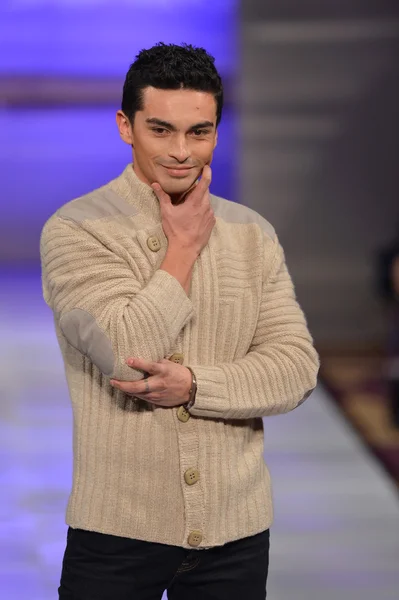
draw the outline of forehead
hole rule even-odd
[[[216,101],[214,97],[211,93],[186,89],[170,90],[165,90],[149,87],[144,89],[143,94],[143,115],[145,118],[154,117],[167,121],[174,122],[193,122],[209,120],[216,123]]]

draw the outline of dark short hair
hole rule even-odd
[[[122,110],[132,123],[136,112],[143,109],[143,90],[150,86],[158,89],[173,90],[181,88],[210,93],[214,96],[216,103],[216,127],[220,123],[223,105],[223,88],[221,78],[214,64],[215,60],[205,49],[186,44],[180,45],[159,43],[149,49],[141,50],[130,67],[123,85]]]

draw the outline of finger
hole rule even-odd
[[[116,380],[110,380],[110,384],[115,388],[125,393],[140,397],[147,397],[148,395],[162,391],[163,387],[160,381],[155,377],[150,377],[139,381],[133,382],[128,382]]]
[[[201,178],[197,187],[201,186],[201,189],[205,190],[208,189],[211,183],[212,179],[212,171],[210,166],[209,165],[205,165],[202,172],[201,177]]]
[[[206,164],[203,169],[202,174],[201,181],[204,179],[207,184],[208,188],[210,184],[212,179],[212,170],[210,166],[211,165]]]
[[[141,370],[152,375],[160,372],[159,364],[155,362],[133,357],[129,357],[126,361],[129,367],[136,369]]]
[[[209,165],[205,165],[204,169],[203,169],[201,178],[198,184],[193,191],[193,195],[201,202],[206,194],[208,190],[211,183],[212,177],[212,173],[211,169]]]
[[[169,195],[163,190],[159,183],[156,182],[151,185],[151,187],[157,196],[158,200],[162,203],[167,203],[171,204],[171,200]]]
[[[163,396],[161,394],[157,393],[153,393],[149,394],[137,394],[136,397],[141,399],[147,402],[155,405],[159,405],[161,404],[163,400]]]
[[[110,383],[112,387],[117,389],[127,394],[130,394],[135,395],[139,393],[139,389],[140,389],[137,384],[139,382],[127,382],[116,380],[110,380]]]

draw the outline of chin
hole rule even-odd
[[[190,177],[190,178],[179,180],[170,180],[166,181],[164,186],[162,186],[165,192],[170,195],[183,194],[191,187],[196,180],[197,176],[194,178]]]

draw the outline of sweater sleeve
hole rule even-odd
[[[54,216],[44,226],[41,238],[41,253],[43,292],[45,300],[52,309],[63,334],[69,343],[92,361],[106,376],[122,380],[135,380],[143,378],[143,373],[127,366],[125,362],[128,357],[136,357],[158,362],[169,354],[180,331],[193,316],[193,306],[179,282],[164,270],[157,270],[146,284],[142,280],[139,261],[141,257],[120,257],[107,247],[96,237],[74,222]]]
[[[276,238],[272,268],[263,283],[262,297],[256,330],[250,349],[246,356],[231,363],[220,364],[213,366],[191,365],[197,377],[197,392],[195,404],[190,410],[194,416],[228,419],[247,419],[285,413],[295,408],[307,398],[316,386],[319,361],[302,311],[296,299],[292,282],[286,266],[283,251]]]

